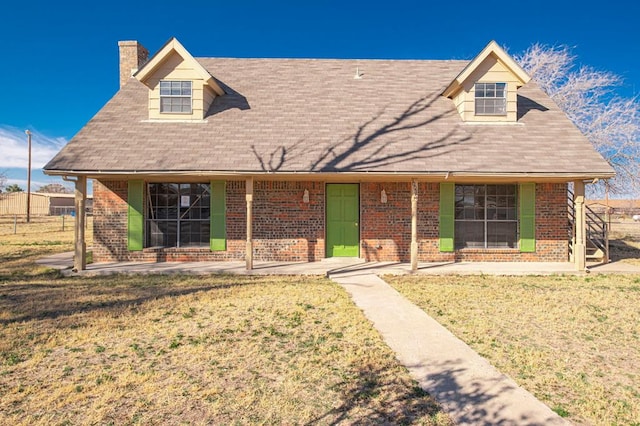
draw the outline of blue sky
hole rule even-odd
[[[0,32],[3,45],[0,75],[2,86],[0,109],[0,171],[9,176],[9,182],[26,187],[27,147],[25,129],[33,131],[33,190],[46,183],[63,181],[42,174],[41,168],[118,90],[118,40],[138,40],[153,54],[173,35],[195,56],[423,59],[471,59],[493,38],[511,54],[520,53],[533,43],[571,45],[580,63],[617,74],[626,80],[618,93],[628,98],[640,94],[640,64],[638,26],[640,3],[627,0],[566,2],[562,0],[529,2],[497,1],[476,2],[396,1],[217,1],[171,2],[163,0],[150,3],[116,0],[99,2],[39,1],[10,1],[3,5]]]

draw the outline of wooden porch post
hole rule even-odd
[[[411,271],[417,271],[418,265],[418,253],[417,230],[417,213],[418,191],[418,183],[416,179],[411,180],[411,242],[410,251]]]
[[[246,178],[246,215],[247,219],[246,224],[246,247],[245,251],[246,263],[246,270],[253,270],[253,252],[252,229],[252,213],[253,191],[253,177]]]
[[[578,181],[574,181],[574,196],[575,218],[575,244],[573,249],[575,269],[581,271],[586,269],[586,242],[585,238],[586,226],[586,216],[584,204],[585,186],[584,181],[580,180]]]
[[[76,215],[74,233],[74,272],[81,271],[86,269],[86,253],[85,230],[85,212],[86,186],[87,178],[84,176],[78,176],[75,182],[75,213]]]

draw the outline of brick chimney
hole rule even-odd
[[[119,51],[120,84],[120,88],[122,88],[132,75],[147,62],[148,56],[149,54],[146,48],[136,41],[118,41]]]

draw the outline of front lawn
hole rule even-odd
[[[340,286],[324,278],[302,277],[196,276],[157,276],[63,277],[57,272],[34,266],[33,261],[44,254],[70,249],[73,230],[62,231],[57,220],[21,226],[15,236],[9,222],[0,231],[0,424],[22,425],[101,424],[336,424],[403,424],[449,425],[450,420],[427,394],[420,389],[368,321]]]
[[[483,276],[419,276],[388,277],[384,279],[486,358],[501,371],[507,374],[561,415],[576,423],[596,424],[640,425],[640,276],[553,276],[505,277]]]

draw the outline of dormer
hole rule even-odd
[[[442,95],[452,99],[463,121],[492,123],[499,122],[517,122],[517,90],[531,79],[528,75],[495,41],[491,41],[462,71],[449,85]]]
[[[173,121],[194,121],[203,120],[211,104],[216,96],[222,96],[224,92],[210,73],[198,62],[192,56],[176,39],[172,38],[138,71],[133,76],[149,88],[149,96],[148,107],[150,120]]]

